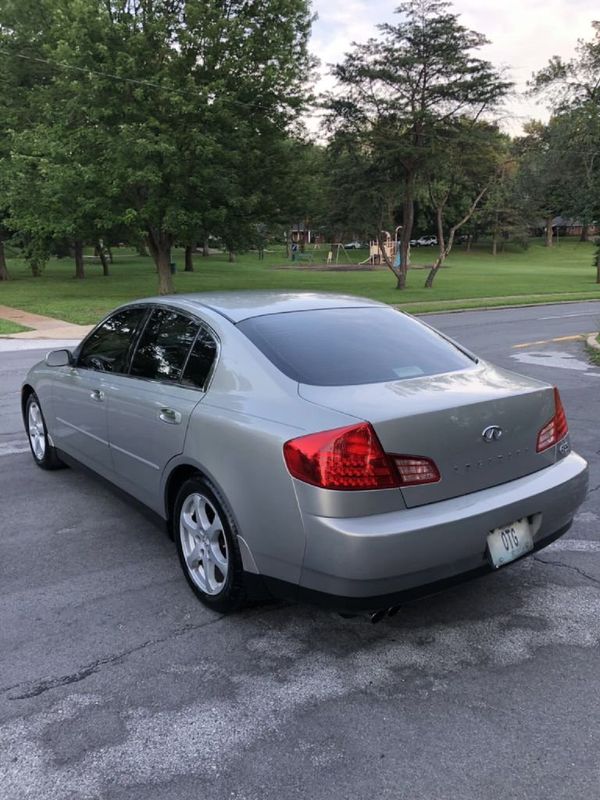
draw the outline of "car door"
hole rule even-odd
[[[136,347],[128,376],[110,375],[109,380],[108,433],[114,469],[123,488],[157,511],[162,509],[160,490],[161,476],[168,461],[183,451],[190,414],[203,397],[207,377],[217,354],[217,340],[197,318],[166,307],[156,307],[147,321]]]
[[[54,426],[53,434],[56,446],[107,477],[111,477],[112,462],[108,441],[108,426],[107,409],[108,405],[107,376],[127,372],[132,348],[148,308],[141,306],[134,306],[116,312],[97,326],[77,350],[75,365],[57,370],[53,386]]]

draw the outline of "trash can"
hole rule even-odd
[[[177,271],[177,267],[176,262],[172,261],[171,260],[170,265],[171,274],[175,274]]]

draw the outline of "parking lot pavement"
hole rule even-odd
[[[73,469],[47,474],[36,468],[25,448],[17,400],[21,377],[40,352],[0,353],[0,685],[0,798],[58,800],[166,800],[200,798],[215,800],[371,798],[458,800],[598,797],[600,781],[600,440],[598,429],[600,369],[588,368],[581,340],[548,341],[597,329],[598,318],[561,317],[591,304],[536,309],[430,316],[427,320],[498,364],[559,384],[569,419],[573,446],[591,462],[590,494],[568,535],[545,550],[498,573],[431,598],[407,604],[397,616],[374,626],[360,618],[346,619],[311,607],[274,603],[225,618],[197,604],[180,574],[173,546],[162,530],[105,485]]]

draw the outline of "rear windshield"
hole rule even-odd
[[[336,308],[284,313],[255,317],[240,322],[238,326],[278,369],[293,380],[306,384],[324,386],[352,385],[394,381],[460,370],[473,365],[473,361],[453,345],[420,323],[390,308],[380,307],[362,308]]]

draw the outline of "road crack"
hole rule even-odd
[[[600,579],[596,578],[583,570],[579,567],[555,560],[545,560],[534,554],[533,559],[543,564],[560,567],[573,571],[598,586],[600,586]]]
[[[27,682],[23,684],[17,684],[0,689],[0,695],[14,690],[25,689],[20,693],[9,697],[10,700],[21,700],[38,696],[47,691],[55,688],[79,682],[96,673],[101,667],[118,663],[128,656],[154,645],[160,644],[193,631],[201,629],[220,622],[226,615],[222,615],[214,619],[200,623],[184,625],[167,635],[145,641],[133,647],[118,653],[99,659],[84,666],[72,673],[35,682]]]
[[[69,674],[37,681],[29,681],[0,688],[0,695],[16,690],[25,689],[19,694],[9,696],[9,700],[19,700],[35,697],[55,688],[79,682],[98,672],[101,667],[118,663],[127,657],[146,648],[180,637],[190,632],[202,629],[220,622],[229,615],[223,614],[215,618],[201,623],[183,625],[166,635],[148,640],[121,652],[94,661]],[[260,616],[285,607],[286,603],[280,602],[273,602],[272,604],[262,605],[255,609],[249,609],[248,616]]]

